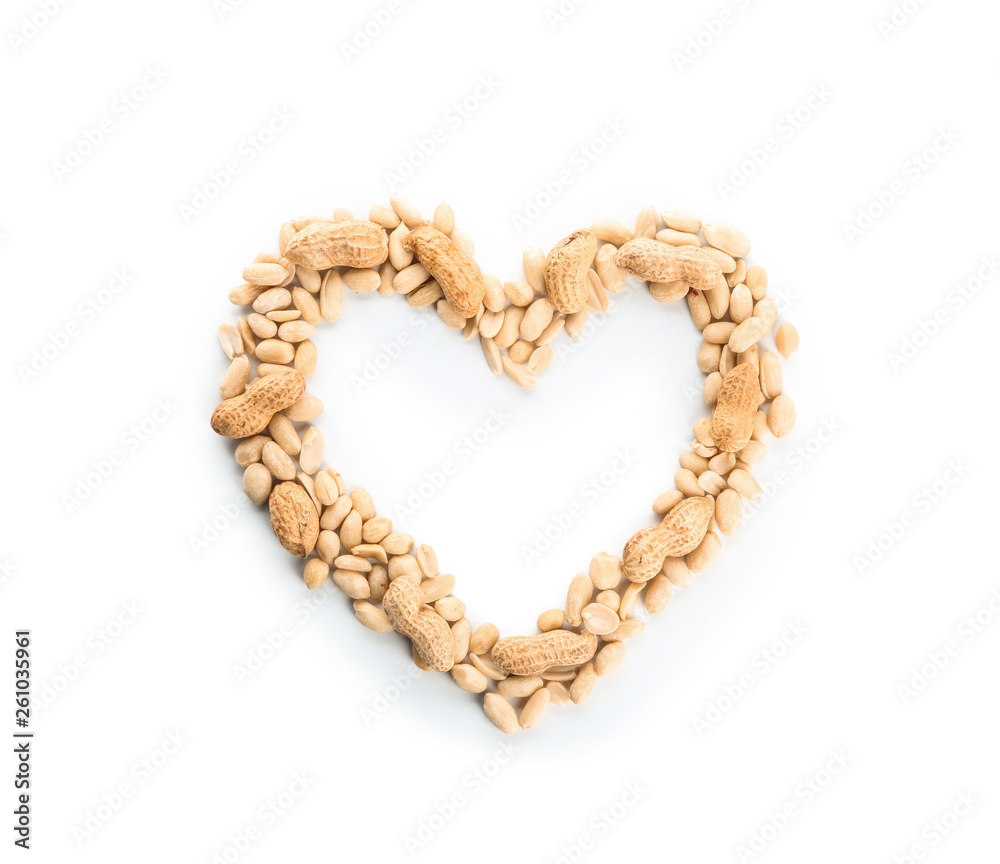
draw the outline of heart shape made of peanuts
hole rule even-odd
[[[649,614],[662,612],[676,587],[689,587],[692,575],[708,568],[741,522],[744,501],[763,497],[751,467],[766,454],[765,436],[786,436],[795,422],[795,405],[782,391],[781,361],[798,349],[798,333],[789,323],[777,324],[777,303],[767,296],[767,271],[744,260],[751,246],[744,233],[726,223],[705,223],[686,212],[642,208],[633,229],[605,219],[571,233],[546,252],[534,247],[523,252],[523,277],[503,282],[480,271],[469,236],[456,227],[452,208],[443,202],[428,220],[407,200],[393,196],[390,207],[375,205],[364,220],[342,210],[283,223],[278,234],[278,253],[263,253],[243,270],[243,282],[228,294],[233,305],[251,308],[236,324],[219,327],[219,340],[230,361],[210,423],[216,434],[241,441],[235,451],[246,494],[256,505],[268,504],[273,531],[284,548],[304,561],[305,585],[313,590],[330,578],[353,602],[356,619],[373,632],[397,632],[412,642],[415,663],[425,669],[449,673],[461,689],[482,695],[485,714],[503,733],[534,727],[548,706],[585,702],[598,678],[611,673],[624,659],[626,643],[645,627],[633,614],[640,595]],[[652,502],[659,521],[628,538],[620,558],[600,551],[570,583],[564,608],[541,613],[536,634],[501,637],[497,627],[486,623],[473,632],[463,602],[453,595],[454,577],[440,574],[435,552],[378,515],[370,494],[360,486],[349,491],[340,473],[322,466],[324,434],[310,422],[323,412],[323,403],[305,390],[317,363],[315,325],[340,318],[344,290],[403,296],[412,308],[433,307],[446,326],[480,342],[488,370],[530,388],[553,359],[553,339],[580,338],[590,314],[608,311],[609,295],[621,292],[629,275],[647,283],[656,302],[685,302],[704,339],[696,362],[705,375],[704,400],[711,413],[694,424],[691,449],[681,454],[673,485]],[[757,346],[773,332],[777,354]]]

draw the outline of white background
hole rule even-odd
[[[31,627],[34,645],[34,861],[409,860],[440,861],[660,860],[802,862],[995,861],[998,823],[996,481],[996,277],[968,282],[998,249],[996,4],[909,2],[890,33],[891,2],[586,2],[577,7],[515,2],[498,5],[402,0],[369,43],[344,56],[359,27],[378,31],[388,6],[301,2],[67,3],[50,16],[41,1],[13,0],[0,14],[3,130],[0,208],[4,382],[0,632],[7,693],[12,690],[14,628]],[[408,679],[408,643],[360,628],[346,599],[330,591],[313,611],[296,562],[276,544],[263,511],[238,507],[241,471],[208,423],[225,363],[214,328],[236,316],[225,296],[256,252],[273,249],[283,219],[388,201],[395,173],[418,160],[399,189],[428,213],[443,196],[452,202],[486,272],[515,278],[524,246],[551,244],[598,217],[632,223],[641,205],[687,208],[743,227],[803,345],[785,368],[785,390],[799,405],[796,431],[772,447],[756,473],[773,494],[704,573],[630,644],[627,662],[581,707],[551,708],[538,729],[505,740],[446,675]],[[659,306],[638,285],[577,350],[557,359],[531,393],[488,375],[478,347],[396,298],[349,296],[340,322],[317,336],[322,364],[309,389],[324,399],[328,461],[419,541],[433,543],[475,625],[491,619],[506,633],[532,632],[537,613],[562,603],[569,578],[653,519],[648,502],[671,485],[677,457],[701,414],[696,332],[683,305]],[[586,511],[533,563],[523,551],[575,501]],[[396,508],[449,459],[459,470],[405,519]],[[124,459],[81,503],[69,499],[113,450]],[[495,409],[508,419],[474,454],[461,444]],[[899,690],[951,641],[956,650],[909,696]],[[185,211],[233,159],[239,170],[196,214]],[[362,376],[403,333],[412,341],[373,381]],[[83,309],[124,268],[128,283],[94,314]],[[241,683],[235,670],[263,650],[268,662]],[[609,122],[621,128],[599,155],[589,144]],[[444,137],[422,161],[410,155],[437,128]],[[133,794],[116,809],[105,805],[124,782]],[[278,133],[263,132],[276,111],[291,117]],[[543,193],[562,171],[571,179],[548,200]],[[778,659],[771,644],[804,629]],[[283,626],[291,632],[275,652],[266,645]],[[5,699],[3,726],[13,731],[13,701]],[[280,798],[304,774],[304,794]],[[522,225],[529,199],[544,206]],[[8,773],[2,810],[14,806]],[[619,450],[630,465],[613,475]]]

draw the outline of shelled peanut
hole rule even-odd
[[[548,253],[530,247],[522,257],[523,277],[505,282],[479,271],[471,239],[455,226],[453,210],[443,202],[428,221],[411,203],[395,195],[388,206],[375,205],[363,221],[340,209],[332,217],[306,216],[284,223],[278,233],[279,254],[263,253],[243,269],[243,284],[229,292],[232,304],[251,307],[235,324],[218,328],[219,341],[229,361],[211,426],[221,435],[242,439],[234,455],[243,472],[244,491],[254,503],[269,505],[274,534],[285,549],[305,560],[303,578],[311,590],[330,581],[352,600],[356,620],[374,632],[398,632],[411,640],[419,667],[449,672],[460,689],[483,694],[486,714],[505,733],[535,726],[550,705],[581,704],[591,693],[598,677],[609,675],[625,659],[625,642],[644,629],[633,614],[640,597],[650,615],[664,611],[676,587],[686,587],[718,558],[723,538],[732,536],[740,526],[744,500],[759,500],[764,493],[750,472],[766,453],[766,436],[784,437],[794,425],[795,405],[783,391],[782,361],[797,351],[800,336],[790,323],[777,324],[777,303],[767,296],[767,271],[745,262],[751,243],[741,231],[723,223],[705,223],[688,213],[643,208],[633,230],[605,219],[568,235]],[[401,294],[413,308],[433,307],[444,323],[470,339],[478,335],[489,370],[531,388],[553,359],[552,341],[564,331],[575,340],[583,334],[590,312],[605,312],[630,275],[645,281],[658,303],[685,300],[693,321],[704,337],[697,364],[705,375],[704,402],[713,410],[694,425],[691,449],[681,455],[674,488],[659,495],[652,506],[662,521],[635,533],[619,558],[600,552],[570,583],[564,609],[550,609],[538,616],[538,635],[501,637],[495,625],[472,628],[463,602],[453,595],[455,577],[441,573],[434,549],[395,529],[362,487],[348,490],[339,472],[323,467],[324,435],[310,422],[325,411],[322,401],[305,393],[307,379],[316,369],[315,325],[340,318],[345,287],[360,293]],[[774,352],[759,345],[774,332]]]

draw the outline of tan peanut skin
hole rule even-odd
[[[349,220],[340,223],[317,222],[302,228],[289,241],[284,254],[289,261],[318,271],[337,266],[346,266],[354,268],[369,268],[378,266],[388,258],[388,239],[385,229],[374,223],[363,220]]]
[[[319,534],[319,516],[311,498],[305,488],[294,482],[286,481],[275,486],[270,495],[269,506],[272,528],[281,545],[288,551],[300,558],[305,558],[314,550]]]
[[[447,621],[431,608],[421,603],[421,591],[415,579],[399,578],[390,583],[381,602],[395,630],[411,640],[418,655],[432,671],[449,672],[454,664],[454,644],[452,631]]]
[[[723,380],[712,420],[711,434],[716,446],[723,452],[737,452],[743,449],[750,440],[754,427],[754,417],[761,400],[758,371],[752,363],[748,362],[734,367]]]
[[[534,675],[556,666],[572,666],[581,664],[591,659],[596,651],[598,641],[595,635],[587,631],[578,634],[567,630],[556,630],[534,636],[507,637],[498,641],[491,651],[492,660],[506,672],[513,675]]]
[[[620,248],[615,259],[618,266],[640,279],[649,282],[667,282],[682,281],[701,291],[710,291],[717,285],[722,273],[719,264],[699,247],[691,246],[674,246],[649,238],[638,238],[629,241]]]
[[[589,271],[597,251],[597,240],[591,229],[581,229],[564,238],[555,245],[546,258],[544,268],[544,281],[549,300],[557,310],[565,314],[573,314],[581,311],[587,306],[590,294]]]
[[[471,258],[463,253],[451,239],[433,227],[423,226],[411,230],[402,243],[404,248],[415,253],[421,264],[434,277],[452,308],[465,319],[476,316],[485,295],[485,283],[479,265]]]
[[[245,438],[259,433],[266,428],[275,414],[291,405],[304,394],[306,386],[305,376],[292,370],[256,379],[243,394],[223,401],[214,410],[211,420],[211,427],[218,434],[231,438]]]
[[[634,583],[645,583],[659,573],[667,557],[682,557],[696,548],[705,536],[714,513],[714,503],[707,497],[685,498],[669,511],[660,524],[640,530],[627,543],[622,554],[623,570],[628,580]]]

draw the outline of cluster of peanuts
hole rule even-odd
[[[627,642],[645,627],[634,615],[641,596],[647,614],[663,612],[676,586],[685,588],[719,556],[721,535],[733,535],[742,519],[743,501],[763,497],[751,467],[766,454],[765,437],[787,435],[795,420],[795,405],[782,392],[781,362],[797,349],[799,335],[789,323],[776,328],[777,304],[766,295],[767,273],[745,263],[750,241],[733,225],[705,223],[686,213],[643,208],[633,229],[604,220],[566,237],[546,255],[538,248],[524,251],[524,279],[506,281],[482,275],[473,261],[473,243],[454,223],[453,209],[443,202],[428,221],[407,201],[393,197],[391,207],[373,206],[367,220],[357,220],[346,210],[284,222],[279,233],[279,254],[261,254],[243,270],[244,283],[229,293],[232,304],[253,307],[236,325],[219,327],[220,342],[230,360],[211,425],[221,435],[242,439],[235,451],[247,496],[258,505],[268,504],[275,534],[286,549],[304,560],[305,584],[312,590],[330,580],[353,601],[356,619],[373,632],[397,632],[411,639],[414,661],[421,669],[448,672],[460,689],[482,695],[485,714],[504,733],[534,726],[550,704],[583,703],[599,678],[609,674],[624,660]],[[348,488],[339,472],[323,466],[324,435],[311,421],[324,411],[321,400],[305,394],[305,380],[316,368],[315,324],[340,317],[344,290],[405,295],[411,307],[435,306],[440,319],[469,339],[478,334],[490,369],[528,388],[552,359],[551,340],[563,329],[578,339],[591,311],[607,311],[609,293],[620,293],[629,274],[644,280],[657,302],[685,301],[704,339],[698,357],[709,415],[695,423],[690,450],[681,454],[673,488],[656,497],[652,508],[663,520],[628,539],[620,558],[601,551],[570,583],[564,607],[539,614],[536,635],[503,637],[490,622],[473,629],[464,603],[453,595],[455,576],[441,573],[434,549],[395,529],[364,488]],[[777,354],[757,346],[773,332]]]

